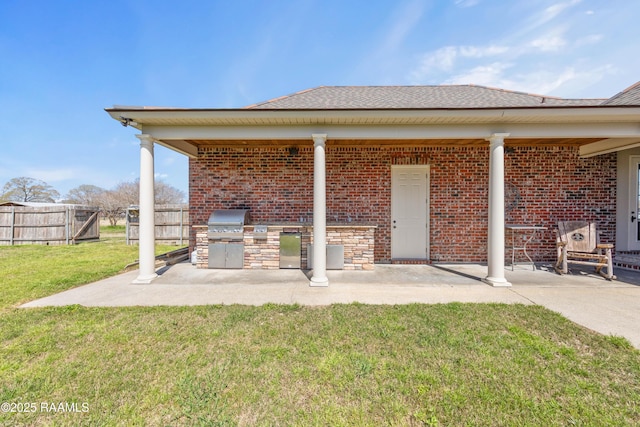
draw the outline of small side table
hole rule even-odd
[[[534,262],[527,252],[527,246],[533,239],[538,231],[547,229],[548,227],[517,224],[507,224],[504,228],[511,231],[511,246],[506,248],[511,249],[511,256],[512,260],[511,265],[513,272],[515,263],[515,251],[521,250],[529,261],[529,262],[535,272],[535,264]],[[516,236],[518,233],[522,233],[524,240],[522,246],[516,246]],[[526,236],[527,232],[531,235],[527,238]]]

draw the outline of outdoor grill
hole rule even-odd
[[[229,210],[216,210],[211,213],[208,222],[208,236],[209,242],[208,249],[208,268],[243,268],[244,262],[244,225],[249,222],[249,209],[231,209]]]
[[[243,240],[244,234],[244,225],[249,222],[249,209],[230,209],[228,210],[214,210],[211,214],[208,221],[208,238],[211,240]]]

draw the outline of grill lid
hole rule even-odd
[[[229,209],[227,210],[214,210],[211,214],[208,221],[208,226],[223,225],[246,225],[249,221],[249,209]]]
[[[239,240],[243,240],[244,229],[244,225],[249,222],[249,209],[232,209],[230,210],[216,210],[211,213],[208,224],[208,235],[209,239],[218,240],[224,239]]]

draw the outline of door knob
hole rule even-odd
[[[638,218],[635,216],[635,212],[631,212],[631,221],[632,223]]]

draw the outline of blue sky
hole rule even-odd
[[[475,84],[548,95],[582,98],[609,97],[640,80],[640,1],[632,0],[282,0],[143,1],[2,0],[0,8],[0,186],[14,177],[26,176],[46,181],[62,194],[84,183],[110,189],[120,182],[136,180],[139,167],[139,143],[132,128],[124,128],[103,111],[114,105],[145,105],[183,107],[230,108],[240,107],[320,85],[352,85]],[[187,159],[158,145],[156,149],[156,178],[187,192]]]

